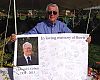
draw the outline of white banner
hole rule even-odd
[[[15,48],[14,63],[15,66],[13,72],[14,76],[14,80],[23,80],[21,79],[28,80],[86,80],[87,75],[88,61],[88,43],[86,41],[88,34],[78,34],[68,33],[66,34],[48,34],[30,35],[18,35],[17,38],[18,38],[15,44]],[[18,52],[17,54],[18,39],[21,38],[28,38],[26,37],[32,38],[37,37],[38,39],[38,56],[39,64],[37,65],[17,66],[17,60]],[[33,41],[35,41],[34,39]]]

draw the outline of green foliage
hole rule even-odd
[[[12,60],[12,57],[13,53],[5,53],[4,50],[4,40],[0,40],[0,58],[1,56],[0,61],[0,67],[12,67],[12,63],[8,60]],[[8,41],[10,39],[8,38],[6,41]],[[2,56],[3,56],[3,57],[2,58]]]
[[[100,62],[100,45],[90,44],[89,47],[89,65],[95,65],[96,62]]]
[[[12,61],[13,61],[12,55],[13,53],[3,53],[3,51],[0,51],[0,56],[1,56],[1,58],[0,58],[0,65],[1,65],[1,67],[12,67]],[[3,59],[2,59],[2,56],[3,56]],[[3,60],[3,61],[2,61]],[[2,65],[3,64],[3,65]]]

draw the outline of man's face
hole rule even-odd
[[[49,6],[48,9],[47,15],[49,20],[50,20],[50,22],[54,23],[57,19],[59,15],[58,10],[57,12],[57,7],[53,6]]]
[[[30,45],[25,45],[23,49],[24,54],[27,56],[31,56],[32,54],[32,46]]]

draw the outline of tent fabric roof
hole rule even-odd
[[[100,5],[100,0],[16,0],[16,5],[17,9],[24,9],[22,8],[27,9],[45,9],[46,5],[50,3],[54,3],[58,4],[59,7],[69,9],[85,8],[89,7],[96,6]],[[7,9],[9,5],[10,0],[0,0],[0,8]],[[13,1],[15,0],[12,0],[12,5],[13,3]]]
[[[72,9],[84,8],[93,7],[91,6],[96,6],[100,5],[100,0],[57,0],[57,3],[63,7],[65,8]]]

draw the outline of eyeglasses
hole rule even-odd
[[[48,15],[55,14],[53,15],[57,15],[57,11],[48,11],[48,13],[47,11]]]

